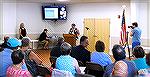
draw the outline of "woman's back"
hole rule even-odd
[[[6,76],[9,77],[32,77],[29,71],[28,70],[20,69],[16,69],[12,66],[10,66],[7,70]]]
[[[34,76],[38,74],[36,66],[37,66],[36,62],[34,60],[30,60],[29,56],[31,51],[27,50],[26,52],[25,50],[25,62],[30,73]]]
[[[57,58],[56,63],[56,69],[68,71],[72,73],[74,76],[76,72],[74,65],[73,64],[74,60],[73,62],[74,58],[70,57],[72,56],[66,55],[65,56],[61,56]]]

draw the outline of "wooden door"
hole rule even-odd
[[[84,19],[84,33],[86,37],[87,35],[89,42],[89,44],[87,48],[89,51],[94,51],[93,46],[95,43],[95,38],[93,38],[95,31],[94,32],[95,28],[94,19],[92,18],[88,19]],[[87,28],[88,28],[88,29],[87,30]]]
[[[87,18],[85,19],[84,20],[84,26],[85,30],[84,28],[84,33],[87,37],[88,36],[89,40],[89,44],[88,48],[87,46],[88,50],[93,51],[95,51],[95,44],[97,40],[101,40],[102,41],[105,43],[105,52],[109,53],[107,52],[109,52],[110,42],[110,25],[109,27],[110,23],[109,24],[110,20],[108,19],[99,19],[91,18]],[[89,30],[85,29],[88,28],[89,28]]]

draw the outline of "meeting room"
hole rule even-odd
[[[0,77],[137,77],[150,77],[150,25],[150,0],[0,0]]]

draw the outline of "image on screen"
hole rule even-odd
[[[45,13],[45,18],[48,19],[58,19],[58,8],[46,8],[44,9]]]

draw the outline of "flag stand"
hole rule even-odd
[[[124,47],[124,50],[127,46],[128,50],[129,58],[131,61],[130,50],[128,40],[128,36],[129,32],[127,30],[126,34],[127,32],[126,36],[127,34],[126,43]]]

